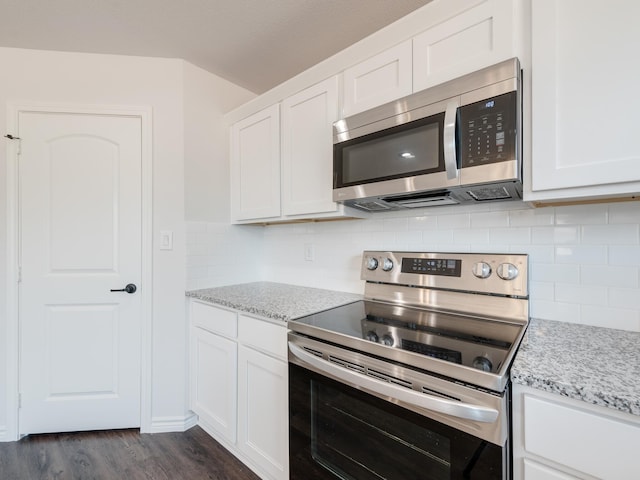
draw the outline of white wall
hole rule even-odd
[[[185,278],[185,213],[184,172],[186,167],[192,177],[203,159],[200,148],[207,157],[216,146],[206,127],[190,130],[194,123],[200,123],[201,113],[196,99],[203,98],[203,109],[215,102],[218,108],[210,123],[213,130],[218,131],[215,118],[224,109],[247,98],[247,92],[176,59],[167,59],[72,53],[0,48],[0,108],[6,110],[7,103],[36,102],[51,104],[150,106],[153,112],[153,301],[152,427],[158,430],[177,428],[188,413],[186,401],[186,328],[184,302]],[[6,244],[6,148],[0,149],[0,251],[0,440],[4,436],[8,418],[7,405],[7,358],[6,277],[7,261]],[[158,250],[159,230],[171,230],[175,233],[173,251]],[[6,114],[0,114],[0,133],[6,134]],[[202,200],[209,201],[200,194],[198,200],[191,203],[192,207]],[[202,193],[203,180],[196,185]],[[185,155],[191,160],[185,168]]]
[[[530,254],[530,308],[532,317],[630,330],[640,332],[640,202],[531,209],[521,203],[505,203],[472,207],[443,207],[424,209],[417,214],[380,214],[366,220],[284,225],[264,227],[262,240],[252,232],[258,227],[235,227],[233,236],[252,235],[253,250],[260,251],[262,270],[247,280],[266,280],[359,293],[363,293],[364,284],[359,278],[361,256],[364,249],[460,252],[502,252],[525,253]],[[221,284],[217,271],[201,267],[209,258],[192,253],[205,241],[211,251],[230,241],[228,236],[198,236],[190,233],[188,237],[188,286],[199,288]],[[308,243],[314,244],[315,257],[314,262],[304,261],[304,246]],[[237,278],[229,277],[231,283],[239,283]],[[209,225],[210,230],[216,230],[216,225]]]
[[[183,66],[184,88],[184,141],[185,163],[184,174],[185,186],[185,219],[216,222],[228,222],[230,217],[230,208],[228,146],[228,125],[222,116],[233,108],[255,97],[254,94],[184,61]]]

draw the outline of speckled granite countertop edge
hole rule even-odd
[[[362,295],[316,288],[299,286],[273,282],[253,282],[249,283],[187,291],[185,296],[199,299],[206,302],[273,320],[284,322],[357,301],[362,300]]]
[[[511,369],[512,382],[569,398],[635,415],[640,415],[640,333],[562,322],[532,319]]]

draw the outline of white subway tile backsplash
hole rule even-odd
[[[521,254],[528,254],[530,264],[538,263],[543,264],[550,264],[554,263],[555,257],[555,247],[552,245],[527,245],[511,244],[507,252]]]
[[[388,232],[402,232],[408,230],[408,218],[404,217],[399,218],[392,218],[384,219],[382,223],[383,231]]]
[[[555,283],[555,300],[566,303],[573,303],[587,305],[597,305],[604,306],[608,305],[608,289],[602,286],[582,285],[559,283]]]
[[[580,233],[580,226],[552,226],[548,227],[532,227],[532,243],[537,244],[575,244],[579,243]]]
[[[640,202],[578,206],[533,208],[508,202],[504,204],[483,205],[476,208],[463,206],[430,208],[419,211],[372,215],[369,219],[335,222],[323,222],[262,227],[234,226],[222,223],[187,222],[187,287],[198,288],[259,280],[268,280],[362,293],[364,284],[359,278],[362,250],[393,250],[467,252],[502,252],[525,253],[529,255],[530,307],[532,317],[570,322],[640,330]],[[303,260],[305,243],[314,244],[315,257],[313,262]]]
[[[528,227],[511,227],[509,228],[492,228],[490,231],[490,243],[516,244],[531,244],[531,229]]]
[[[614,245],[609,247],[609,264],[614,265],[633,265],[640,266],[640,245],[632,246],[620,246]]]
[[[640,226],[637,224],[623,224],[619,225],[586,225],[582,227],[582,244],[621,245],[638,244],[640,241]]]
[[[541,300],[536,299],[535,301],[530,301],[530,316],[533,318],[537,318],[576,323],[580,323],[580,310],[581,306],[578,304],[564,303],[555,301]]]
[[[630,309],[634,309],[640,311],[640,295],[637,289],[629,288],[609,288],[609,305],[615,307]]]
[[[546,208],[528,209],[509,211],[509,221],[511,226],[538,226],[553,225],[555,222],[555,210],[552,208]]]
[[[408,220],[408,228],[411,230],[418,230],[437,229],[438,227],[437,216],[420,216],[418,217],[410,217]]]
[[[448,228],[452,229],[457,228],[470,228],[470,214],[452,214],[450,215],[441,215],[437,217],[438,228]]]
[[[421,244],[423,241],[423,231],[400,231],[396,233],[396,240],[399,245],[403,245],[402,250],[408,250],[408,244]]]
[[[489,244],[489,230],[487,229],[475,228],[477,229],[458,229],[453,231],[453,239],[455,244],[468,245],[477,245],[483,247]]]
[[[555,286],[553,282],[546,282],[530,281],[529,286],[529,290],[530,298],[535,298],[537,302],[543,300],[550,301],[555,301]]]
[[[429,230],[423,232],[423,242],[426,244],[439,244],[452,245],[454,242],[454,230],[443,229],[441,230]]]
[[[609,207],[609,223],[614,224],[630,223],[633,224],[640,224],[640,201],[634,201],[612,204]]]
[[[530,278],[538,281],[571,283],[580,284],[580,266],[576,265],[562,265],[538,263],[530,263]]]
[[[606,246],[581,246],[572,245],[570,246],[557,246],[555,254],[557,264],[607,264],[607,250]]]
[[[605,324],[609,327],[623,330],[636,331],[640,331],[640,315],[639,310],[610,307],[603,307],[587,305],[581,305],[581,323],[589,325],[599,326]]]
[[[507,227],[509,224],[509,211],[498,211],[496,212],[483,212],[475,214],[471,214],[470,219],[472,229],[473,228],[500,227]]]
[[[605,204],[591,204],[587,205],[583,205],[559,207],[556,208],[555,217],[555,223],[558,225],[574,225],[597,224],[603,224],[607,223],[608,215],[608,206]]]
[[[608,287],[619,287],[638,288],[639,274],[638,267],[630,266],[626,267],[622,266],[581,266],[581,272],[580,279],[582,284],[587,285],[598,285]]]

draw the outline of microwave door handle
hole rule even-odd
[[[447,179],[452,180],[458,177],[457,159],[456,150],[456,143],[455,138],[457,110],[459,106],[459,99],[449,101],[446,107],[444,120],[443,137],[444,160]]]
[[[289,342],[289,349],[294,356],[317,371],[325,373],[357,387],[395,399],[420,408],[460,418],[486,423],[492,423],[496,421],[499,413],[496,409],[440,398],[401,387],[336,366],[329,362],[305,351],[300,347]]]

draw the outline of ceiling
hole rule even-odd
[[[0,0],[0,46],[7,47],[176,58],[181,58],[249,90],[260,94],[431,1],[427,0]]]

